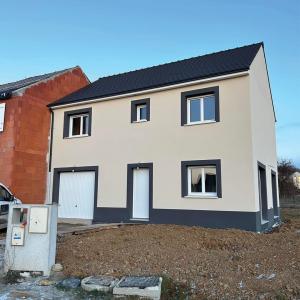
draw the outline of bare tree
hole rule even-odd
[[[278,161],[278,176],[279,192],[281,197],[286,198],[295,197],[298,193],[299,195],[299,191],[297,188],[293,183],[292,174],[298,170],[293,164],[291,160],[286,159],[282,159]]]

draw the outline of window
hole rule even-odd
[[[193,196],[191,195],[210,196],[217,196],[216,191],[216,167],[214,166],[200,167],[195,166],[197,167],[188,167],[188,195]]]
[[[267,190],[266,173],[266,169],[264,165],[259,162],[258,163],[258,178],[259,198],[260,204],[261,218],[262,222],[268,222],[268,207]]]
[[[272,192],[273,203],[274,217],[279,216],[278,202],[277,199],[277,184],[276,173],[273,171],[271,171],[271,176]]]
[[[202,160],[198,161],[184,161],[181,163],[182,171],[182,197],[216,197],[221,198],[221,165],[220,160]]]
[[[0,186],[0,201],[9,201],[11,200],[11,196],[10,194],[4,187]]]
[[[63,137],[66,138],[81,137],[90,136],[91,134],[91,130],[92,112],[91,108],[87,108],[89,109],[86,109],[70,111],[65,112],[64,117],[64,132]]]
[[[137,105],[137,110],[136,108],[137,114],[136,118],[137,122],[143,121],[147,121],[147,106],[145,105]]]
[[[185,92],[181,94],[181,125],[189,125],[207,123],[219,122],[219,87],[213,87],[204,89]]]
[[[208,96],[189,98],[187,100],[187,107],[188,105],[187,114],[187,122],[188,124],[199,123],[211,122],[215,122],[215,96],[213,95],[206,95]]]
[[[131,123],[142,122],[150,121],[150,99],[143,99],[141,100],[135,100],[131,102]]]
[[[1,133],[4,129],[4,123],[5,107],[5,103],[1,103],[0,106],[0,131]]]
[[[83,136],[87,136],[88,134],[88,120],[89,116],[86,114],[82,114],[84,115],[80,115],[70,116],[69,136],[70,137]]]

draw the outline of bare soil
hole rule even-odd
[[[63,264],[66,275],[80,276],[99,275],[112,275],[116,276],[131,275],[159,275],[181,287],[191,298],[200,299],[214,298],[212,299],[253,298],[268,299],[272,298],[281,299],[300,299],[300,210],[285,209],[281,211],[285,222],[280,228],[269,234],[260,234],[237,230],[221,230],[171,225],[144,225],[124,226],[117,229],[110,229],[76,235],[68,235],[63,237],[58,244],[57,261]],[[164,294],[163,299],[176,299],[170,294]]]

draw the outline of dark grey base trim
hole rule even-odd
[[[274,216],[274,209],[272,208],[270,209],[268,209],[267,214],[268,218],[267,222],[261,222],[261,214],[262,213],[258,212],[257,221],[257,231],[262,232],[270,230],[275,223],[280,223],[281,221],[279,207],[278,210],[278,216]]]
[[[260,216],[260,212],[218,211],[196,210],[159,209],[152,209],[151,217],[149,222],[135,220],[131,220],[130,214],[128,208],[103,208],[97,207],[94,213],[94,223],[117,223],[121,222],[128,223],[171,224],[194,226],[199,226],[211,228],[233,228],[251,231],[264,231],[270,229],[274,223],[274,220],[270,220],[267,224],[261,225]],[[272,214],[270,211],[270,219]]]

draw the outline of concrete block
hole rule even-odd
[[[127,276],[122,278],[119,282],[113,289],[113,294],[121,296],[138,296],[150,299],[156,300],[160,299],[161,291],[162,278],[153,276]]]
[[[112,276],[91,276],[84,278],[81,282],[81,287],[85,290],[89,292],[94,291],[107,292],[111,292],[115,286],[119,281],[120,280]]]

